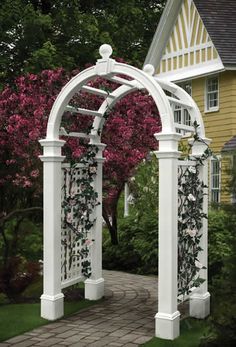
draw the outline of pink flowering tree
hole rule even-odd
[[[37,212],[42,210],[41,196],[42,188],[41,180],[42,165],[37,156],[41,153],[41,149],[38,143],[38,139],[45,137],[45,131],[49,112],[57,94],[68,79],[62,69],[55,71],[44,71],[38,75],[31,74],[17,79],[13,88],[7,87],[0,93],[0,192],[0,291],[4,292],[11,300],[15,300],[19,295],[33,279],[37,272],[37,264],[27,262],[18,251],[20,240],[22,237],[23,223],[28,214]]]
[[[7,87],[0,93],[0,159],[2,164],[0,170],[0,188],[2,193],[0,199],[0,215],[1,237],[6,241],[4,233],[4,225],[12,216],[18,216],[41,208],[42,179],[42,165],[37,156],[42,152],[37,140],[45,137],[48,117],[53,103],[58,93],[69,78],[62,69],[52,71],[44,71],[40,74],[36,75],[31,74],[17,79],[14,88]],[[104,154],[106,159],[104,167],[104,202],[103,215],[109,229],[113,243],[118,243],[117,230],[117,204],[125,183],[132,175],[139,162],[146,157],[148,152],[156,147],[156,142],[153,135],[160,127],[158,112],[151,98],[143,92],[136,92],[121,100],[109,114],[102,136],[102,141],[107,144]],[[68,111],[63,118],[63,126],[71,131],[88,131],[92,124],[92,119],[88,117],[71,116]],[[97,109],[101,103],[101,98],[93,95],[84,94],[75,96],[71,103],[92,109]],[[84,150],[84,144],[74,139],[68,139],[65,151],[70,152],[72,158],[79,157]],[[92,85],[102,87],[107,90],[113,90],[116,86],[108,82],[97,79]]]

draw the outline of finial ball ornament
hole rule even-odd
[[[148,64],[144,66],[143,71],[149,75],[153,76],[152,75],[154,74],[155,70],[154,66],[150,64]]]
[[[111,55],[113,51],[111,46],[107,44],[104,44],[100,46],[99,51],[100,54],[103,59],[109,59],[109,58]]]

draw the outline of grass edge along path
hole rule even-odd
[[[0,305],[0,342],[2,342],[13,337],[24,333],[44,325],[48,324],[53,323],[53,321],[49,321],[40,317],[40,303],[29,303],[25,304],[12,304]],[[102,300],[95,301],[83,300],[77,301],[65,302],[64,307],[64,316],[61,318],[64,318],[83,309],[91,306],[101,301]]]
[[[201,337],[207,332],[208,328],[208,322],[205,320],[199,320],[192,318],[187,318],[180,322],[180,336],[176,339],[172,341],[170,340],[166,340],[154,337],[149,341],[141,346],[145,347],[198,347],[200,343]]]

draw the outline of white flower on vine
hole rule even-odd
[[[87,217],[87,211],[84,211],[81,216],[81,219],[85,219],[83,218]]]
[[[156,182],[156,178],[153,176],[151,176],[151,181],[154,185]]]
[[[145,186],[144,188],[143,186],[143,191],[146,192],[150,191],[149,190],[149,188]]]
[[[189,194],[187,198],[188,198],[189,201],[196,201],[196,198],[191,194]]]
[[[70,193],[70,197],[73,198],[75,196],[76,192],[76,185],[73,185],[71,188]]]
[[[130,193],[127,199],[127,202],[130,204],[134,204],[134,196],[131,194]]]
[[[195,175],[196,171],[196,168],[194,166],[190,166],[189,168],[189,172],[194,173]]]
[[[135,177],[134,176],[130,178],[130,181],[133,182],[135,181]]]
[[[85,245],[89,247],[90,246],[93,244],[93,241],[89,239],[86,239],[85,241]]]
[[[92,175],[93,174],[97,172],[97,170],[96,166],[91,166],[89,167],[89,171]]]
[[[190,230],[192,229],[187,229],[186,232],[188,234],[192,237],[195,237],[197,232],[197,230],[196,229]]]
[[[197,260],[195,260],[195,266],[200,269],[204,268],[203,267],[203,264],[201,263]]]
[[[66,219],[68,223],[72,223],[72,218],[73,220],[72,215],[72,213],[70,212],[68,213],[67,214]]]

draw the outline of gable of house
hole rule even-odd
[[[193,67],[198,70],[199,68],[203,70],[204,68],[208,70],[215,69],[218,64],[220,69],[222,67],[222,63],[218,53],[209,35],[197,10],[195,5],[192,0],[184,0],[182,5],[171,35],[167,44],[158,69],[156,73],[162,75],[167,74],[171,74],[181,73],[183,80],[183,75],[186,70],[188,72],[190,67]],[[199,70],[195,72],[199,75]]]
[[[162,57],[156,72],[160,77],[167,78],[173,80],[182,80],[190,77],[191,72],[191,77],[209,72],[223,69],[223,65],[219,55],[204,24],[194,3],[192,0],[184,0],[181,7],[171,34],[164,50]]]

